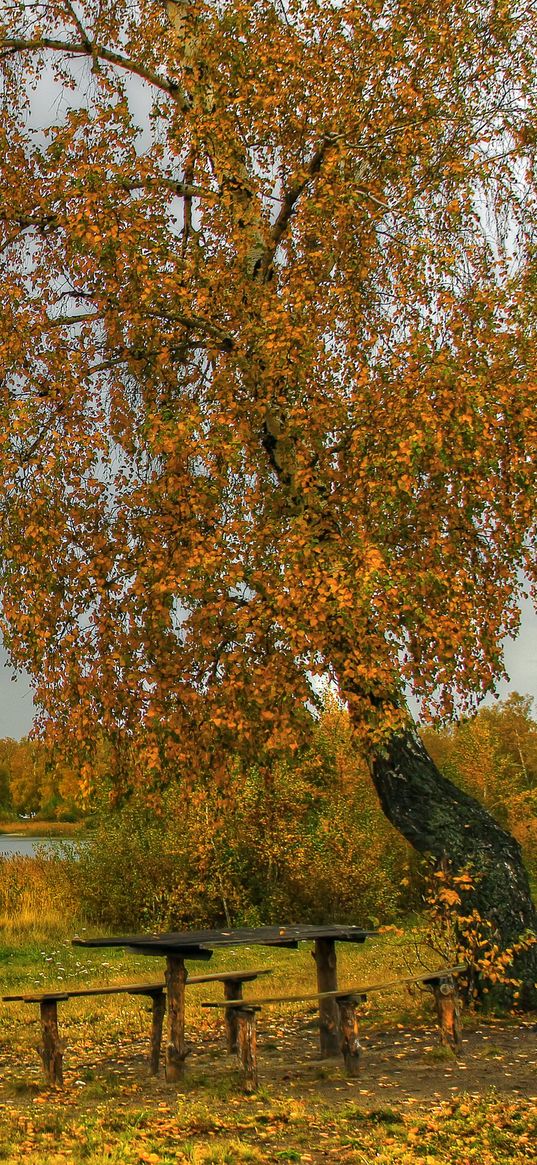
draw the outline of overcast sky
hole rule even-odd
[[[517,691],[522,694],[530,694],[536,701],[535,711],[537,711],[537,614],[529,602],[524,605],[521,630],[517,639],[508,641],[506,647],[506,665],[511,681],[498,684],[498,693],[503,699],[512,691]],[[22,674],[13,679],[13,670],[6,665],[5,653],[0,647],[0,738],[10,737],[17,739],[27,734],[32,726],[33,716],[33,707],[31,690],[27,677]]]

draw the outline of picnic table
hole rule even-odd
[[[185,987],[187,979],[186,960],[210,960],[215,948],[261,945],[297,949],[300,942],[309,941],[314,943],[313,955],[315,960],[318,994],[325,996],[319,1000],[319,1019],[321,1054],[325,1056],[338,1055],[340,1049],[339,1014],[334,998],[326,994],[338,990],[336,942],[361,943],[379,932],[354,926],[333,925],[289,925],[221,930],[206,930],[118,936],[88,939],[73,938],[73,945],[87,948],[104,947],[123,947],[132,952],[166,959],[165,975],[168,1009],[168,1040],[166,1050],[166,1076],[168,1080],[179,1079],[183,1072],[187,1051],[185,1041]]]

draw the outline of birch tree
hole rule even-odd
[[[502,639],[517,627],[520,571],[533,571],[529,548],[534,524],[536,13],[531,0],[448,0],[441,6],[414,0],[231,0],[164,4],[159,0],[2,0],[0,62],[3,80],[0,330],[3,631],[13,660],[31,671],[44,721],[85,748],[97,724],[121,756],[138,757],[139,779],[148,783],[204,765],[223,781],[230,752],[263,756],[297,746],[321,677],[331,677],[346,703],[384,810],[414,847],[476,874],[475,901],[508,945],[537,922],[517,844],[473,800],[442,778],[420,742],[404,701],[408,690],[436,716],[472,709],[502,671]],[[536,974],[532,952],[517,963],[530,990]]]

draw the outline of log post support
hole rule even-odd
[[[159,1070],[163,1022],[166,1006],[166,999],[164,988],[160,988],[151,993],[152,1007],[152,1017],[149,1058],[150,1076],[158,1075]]]
[[[227,1047],[229,1053],[237,1053],[238,1047],[238,1009],[233,1007],[225,1008],[225,1023],[227,1039]],[[242,999],[242,989],[243,985],[241,980],[224,981],[224,995],[226,1000],[238,1000]]]
[[[40,1001],[41,1035],[42,1041],[37,1050],[42,1060],[46,1079],[49,1084],[60,1087],[63,1085],[63,1057],[64,1043],[59,1036],[57,1012],[57,999]]]
[[[237,1054],[239,1065],[243,1075],[245,1092],[252,1093],[257,1089],[258,1080],[257,1071],[257,1049],[256,1014],[259,1008],[246,1005],[235,1009],[237,1017]]]
[[[187,975],[184,958],[178,955],[167,955],[166,978],[168,1009],[168,1040],[166,1050],[166,1058],[165,1075],[168,1082],[182,1079],[187,1053],[185,1042],[185,986]]]
[[[338,997],[337,1004],[339,1012],[341,1035],[341,1042],[340,1046],[347,1076],[352,1078],[359,1076],[359,1066],[361,1047],[359,1040],[359,1026],[358,1009],[361,1002],[365,1001],[366,996],[349,996]]]
[[[445,1046],[449,1047],[455,1052],[460,1048],[461,1040],[460,1015],[460,1004],[454,979],[450,976],[427,981],[427,986],[431,987],[433,991],[440,1032],[441,1043]]]
[[[341,1047],[339,1016],[339,1010],[336,1000],[328,998],[319,1000],[319,1013],[320,1047],[322,1057],[327,1057],[339,1056]],[[316,938],[313,954],[316,963],[317,975],[317,987],[319,994],[331,991],[337,991],[337,962],[334,938]]]

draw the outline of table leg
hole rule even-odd
[[[185,1042],[185,986],[187,975],[183,956],[167,955],[166,979],[168,1016],[168,1041],[166,1049],[166,1062],[165,1073],[167,1081],[174,1081],[182,1078],[184,1071],[184,1065],[187,1053]]]
[[[238,1030],[238,1013],[239,1009],[231,1007],[225,1009],[225,1022],[227,1037],[228,1052],[233,1053],[237,1052]],[[242,999],[242,980],[232,980],[224,983],[224,995],[226,1000],[237,1000]]]
[[[163,987],[151,993],[150,997],[152,1001],[152,1017],[149,1062],[151,1075],[158,1075],[159,1069],[163,1022],[166,1006],[166,998]]]
[[[341,1047],[339,1011],[336,999],[320,999],[319,1005],[320,1048],[322,1057],[339,1056]],[[317,988],[319,993],[338,990],[337,977],[337,964],[335,944],[334,938],[316,938],[313,955],[316,963],[317,973]]]
[[[239,1063],[243,1073],[245,1091],[251,1093],[256,1090],[258,1081],[257,1072],[257,1048],[256,1025],[256,1013],[258,1009],[254,1007],[249,1007],[246,1002],[244,1008],[236,1008],[238,1021],[237,1042],[237,1052]]]

